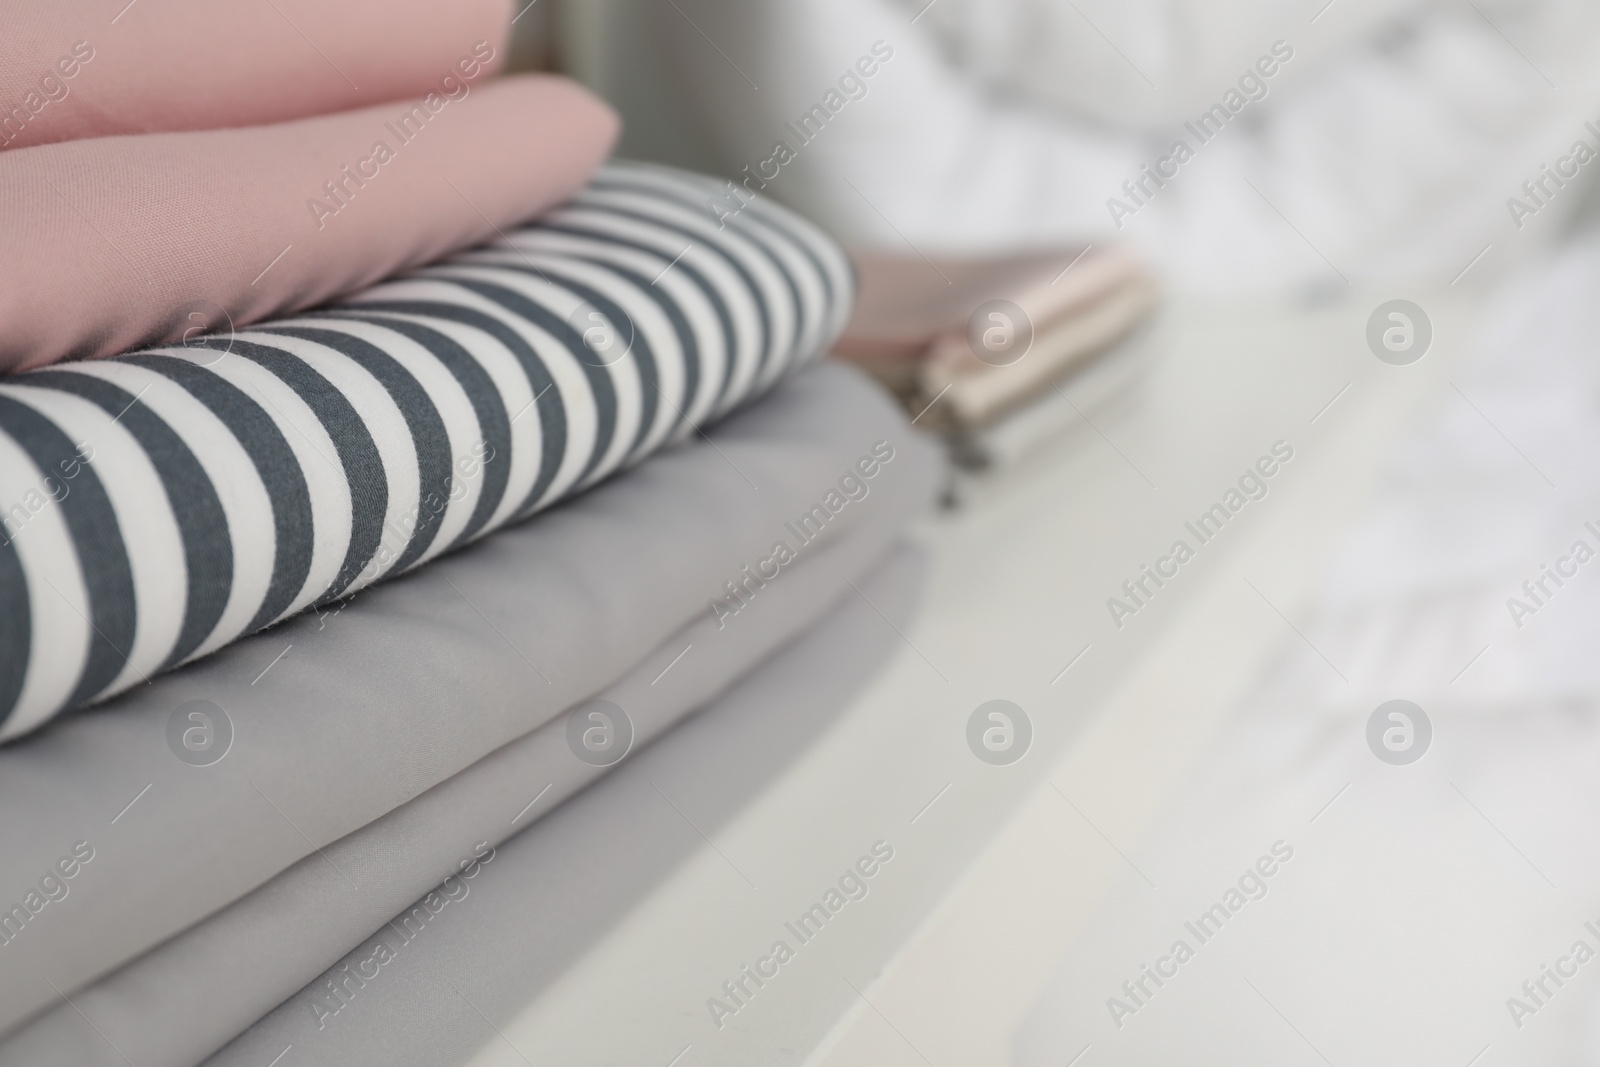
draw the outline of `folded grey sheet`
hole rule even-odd
[[[620,766],[609,776],[419,901],[427,920],[406,912],[212,1058],[206,1067],[266,1067],[290,1045],[296,1067],[448,1067],[466,1061],[577,958],[625,917],[639,898],[700,847],[722,822],[737,815],[752,793],[771,781],[873,675],[901,640],[894,627],[903,625],[920,583],[920,559],[903,548],[877,567],[871,581],[858,583],[871,603],[853,593],[805,636],[767,662],[705,710]],[[691,828],[652,783],[681,779],[687,767],[693,771],[695,824]],[[377,945],[391,946],[375,973],[367,962],[384,956]],[[331,993],[330,981],[343,982],[344,996]]]
[[[769,398],[719,425],[710,438],[673,450],[525,526],[509,530],[411,575],[360,594],[339,611],[303,617],[134,691],[90,714],[66,718],[0,754],[0,1028],[8,1028],[258,887],[294,863],[374,820],[622,677],[752,566],[760,567],[803,514],[823,528],[815,547],[856,525],[861,513],[834,488],[878,440],[913,448],[903,417],[877,389],[846,368],[825,364],[800,373]],[[203,767],[186,746],[207,728],[190,717],[198,706],[216,720],[214,743],[226,756]]]
[[[374,822],[296,864],[264,886],[72,997],[0,1041],[0,1063],[17,1067],[193,1067],[364,941],[401,910],[467,863],[533,823],[608,769],[576,758],[568,742],[568,713],[488,756]],[[629,674],[599,695],[627,712],[635,751],[691,710],[709,701],[824,615],[887,556],[910,516],[930,505],[939,475],[930,447],[906,447],[875,480],[856,529],[757,590],[736,618],[717,619],[709,609],[671,637]]]

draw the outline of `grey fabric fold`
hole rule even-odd
[[[825,728],[890,655],[920,584],[921,558],[902,548],[872,568],[874,575],[808,632],[710,705],[540,823],[511,839],[455,880],[417,901],[433,917],[406,925],[411,908],[209,1060],[206,1067],[264,1067],[292,1044],[294,1064],[348,1067],[445,1067],[462,1063],[497,1036],[496,1026],[504,1025],[628,914],[638,899],[705,843],[700,833],[711,834]],[[655,783],[682,780],[688,774],[696,782],[692,828]],[[391,946],[388,960],[360,979],[362,964],[376,957],[379,943]]]
[[[567,720],[592,705],[587,701],[368,825],[302,860],[257,890],[72,997],[0,1042],[0,1062],[17,1067],[193,1067],[370,937],[398,912],[452,875],[481,853],[523,830],[609,769],[582,761],[569,746]],[[633,752],[719,693],[837,605],[889,552],[909,518],[931,502],[938,475],[932,447],[901,447],[894,461],[875,478],[856,529],[754,590],[748,605],[731,618],[706,610],[600,695],[629,716]]]
[[[904,419],[874,387],[841,366],[823,365],[797,374],[783,389],[717,427],[708,439],[677,448],[543,516],[323,613],[298,619],[130,693],[92,713],[69,717],[0,753],[0,921],[23,910],[0,940],[0,1027],[10,1027],[262,885],[298,861],[376,819],[614,682],[731,587],[747,564],[758,564],[799,515],[808,513],[877,440],[912,447]],[[196,707],[204,711],[222,759],[207,766],[186,748]],[[864,509],[853,503],[830,517],[810,554],[857,525]]]

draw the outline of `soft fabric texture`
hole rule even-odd
[[[959,437],[989,428],[1031,402],[1056,392],[1062,380],[1079,372],[1137,326],[1155,304],[1155,286],[1143,263],[1123,245],[1068,247],[1054,254],[926,261],[914,256],[854,255],[860,287],[854,312],[833,352],[855,361],[896,392],[922,427]]]
[[[1287,4],[1240,0],[809,0],[747,4],[738,0],[623,0],[606,24],[601,89],[626,117],[624,152],[732,175],[800,210],[854,247],[923,255],[992,254],[1115,236],[1140,242],[1181,287],[1210,291],[1357,284],[1450,283],[1490,243],[1495,247],[1466,279],[1479,282],[1536,250],[1583,198],[1571,189],[1523,230],[1508,214],[1506,199],[1568,151],[1600,107],[1600,8],[1586,0],[1475,0],[1471,5],[1368,0]],[[1295,55],[1269,78],[1238,87],[1278,40]],[[1218,137],[1199,138],[1184,127],[1220,103],[1229,122]],[[1173,172],[1173,145],[1181,138],[1195,157]],[[1159,190],[1143,173],[1146,165],[1168,174]]]
[[[5,32],[0,37],[0,149],[119,134],[220,128],[277,122],[424,94],[439,87],[441,80],[483,64],[491,72],[498,64],[511,16],[511,0],[343,0],[332,4],[311,0],[254,0],[220,3],[198,0],[16,0],[5,8]],[[463,56],[479,61],[458,68]]]
[[[854,311],[833,352],[871,369],[875,364],[908,365],[926,357],[945,334],[963,336],[976,310],[987,301],[1005,299],[1018,303],[1036,334],[1106,298],[1118,288],[1148,273],[1145,265],[1125,246],[1114,244],[1081,245],[1028,255],[925,260],[913,254],[889,255],[858,252],[851,255],[859,278],[859,291]],[[973,373],[1005,361],[982,362],[968,350],[952,371]]]
[[[692,206],[706,180],[647,168],[614,167],[572,205],[494,245],[376,287],[320,313],[105,361],[29,372],[0,385],[0,740],[32,730],[59,711],[107,697],[311,606],[325,605],[538,511],[712,422],[818,354],[841,327],[852,297],[849,266],[833,244],[787,211],[762,204],[720,229]]]
[[[921,447],[891,400],[854,370],[826,362],[797,374],[774,393],[714,429],[563,505],[398,580],[379,584],[335,611],[305,615],[120,697],[112,707],[61,719],[0,755],[0,913],[21,902],[80,840],[95,853],[70,882],[70,895],[42,907],[0,941],[0,1029],[19,1022],[252,891],[305,857],[387,813],[624,676],[690,620],[715,615],[711,603],[792,536],[785,527],[815,512],[880,439],[898,451]],[[169,747],[169,725],[189,700],[207,700],[224,711],[232,725],[231,749],[211,767],[192,767]],[[865,521],[862,506],[840,505],[796,563]],[[892,476],[897,459],[876,474]]]
[[[1339,10],[1321,18],[1323,4],[1287,6],[1274,0],[1072,0],[942,0],[919,19],[950,63],[995,97],[1036,102],[1057,112],[1121,128],[1145,128],[1157,133],[1208,108],[1214,97],[1254,63],[1264,44],[1286,36],[1303,52],[1288,69],[1274,76],[1274,86],[1316,72],[1341,50],[1425,5],[1426,0],[1340,0]],[[888,0],[895,7],[913,17],[923,10],[927,0]],[[1491,10],[1505,0],[1478,0]]]
[[[482,74],[475,80],[458,79],[450,92],[271,126],[97,138],[0,153],[0,230],[7,253],[0,267],[0,372],[122,352],[138,345],[228,329],[320,302],[496,235],[573,195],[606,157],[616,134],[616,118],[606,105],[569,80],[525,75],[484,84]]]
[[[575,759],[567,741],[567,720],[579,707],[513,742],[373,823],[309,856],[257,890],[64,1002],[0,1042],[0,1061],[14,1067],[43,1067],[68,1061],[76,1067],[123,1067],[123,1056],[142,1067],[193,1067],[370,937],[403,908],[454,873],[460,863],[526,829],[607,770]],[[634,730],[628,759],[688,711],[714,698],[739,676],[775,653],[828,611],[879,568],[908,521],[930,502],[938,469],[928,448],[905,447],[871,483],[862,523],[837,542],[794,564],[794,573],[763,587],[735,620],[722,620],[705,611],[599,696],[625,709]]]
[[[731,821],[839,716],[897,650],[919,591],[923,560],[912,550],[902,550],[884,561],[827,618],[696,717],[622,765],[555,815],[509,841],[475,871],[467,896],[459,895],[460,877],[435,896],[456,895],[417,934],[406,911],[206,1063],[211,1067],[262,1067],[293,1044],[285,1063],[352,1067],[447,1067],[466,1063],[482,1047],[502,1041],[495,1027],[507,1027],[546,987],[625,919],[642,894],[658,887]],[[350,978],[383,942],[394,955],[360,988]],[[328,981],[349,981],[348,1003],[332,1013]],[[538,1062],[538,1051],[525,1047],[517,1052]],[[753,907],[765,906],[765,898],[752,892]],[[673,804],[688,807],[692,824]]]

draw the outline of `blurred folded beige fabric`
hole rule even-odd
[[[855,313],[833,353],[858,364],[893,390],[921,424],[953,438],[991,427],[1099,359],[1150,314],[1159,289],[1144,264],[1124,246],[1090,245],[1008,256],[935,261],[914,257],[856,254],[860,285]]]

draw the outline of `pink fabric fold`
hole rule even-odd
[[[315,304],[485,239],[566,199],[582,186],[611,150],[619,125],[610,107],[574,83],[554,76],[528,75],[485,83],[458,82],[455,98],[436,92],[418,101],[394,102],[347,113],[247,129],[98,138],[0,153],[0,371],[13,371],[71,358],[99,357],[197,332],[234,327]]]
[[[180,131],[272,123],[423,95],[448,76],[462,76],[461,59],[492,74],[503,51],[510,18],[509,0],[86,0],[6,0],[0,33],[0,149],[127,133]]]

